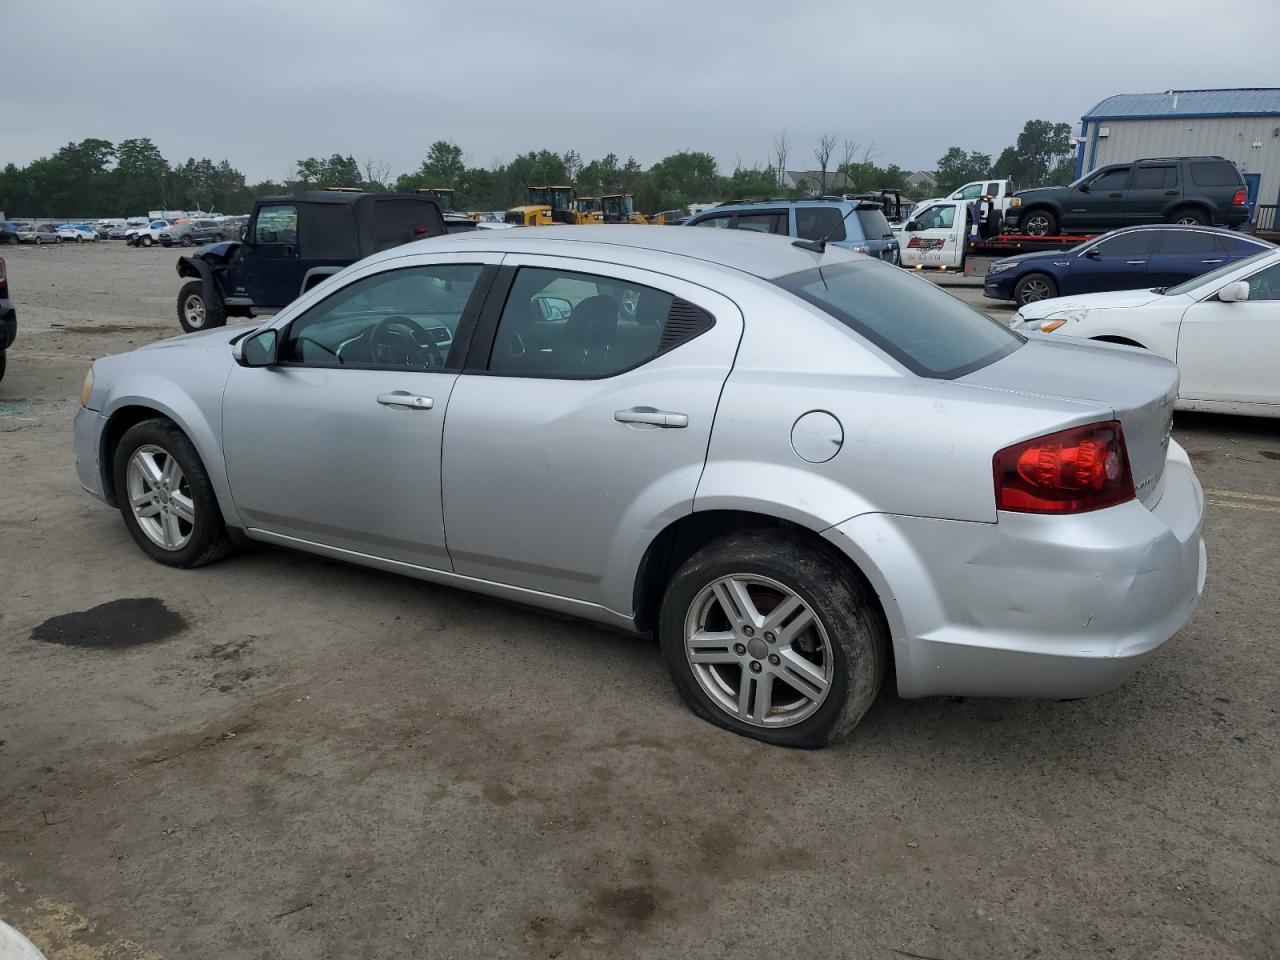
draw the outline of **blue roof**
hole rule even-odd
[[[1236,88],[1232,89],[1209,89],[1175,90],[1158,93],[1122,94],[1104,99],[1083,116],[1082,120],[1138,119],[1143,118],[1280,115],[1280,88]]]

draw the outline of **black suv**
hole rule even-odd
[[[1013,196],[1005,219],[1023,235],[1042,236],[1074,232],[1098,232],[1135,224],[1162,223],[1235,226],[1248,221],[1247,192],[1243,176],[1234,163],[1218,156],[1148,159],[1099,167],[1070,185],[1023,190]]]
[[[194,278],[180,289],[177,302],[178,320],[188,332],[224,325],[228,318],[275,313],[320,282],[366,256],[407,242],[445,234],[445,225],[436,201],[415,194],[374,194],[334,190],[257,199],[252,215],[238,242],[215,243],[177,261],[178,276]]]

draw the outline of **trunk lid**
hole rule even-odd
[[[962,378],[959,382],[1035,395],[1099,403],[1099,420],[1116,418],[1122,425],[1137,498],[1150,508],[1159,500],[1172,423],[1172,414],[1178,387],[1178,369],[1173,363],[1137,348],[1049,339],[1031,336],[1026,344],[1007,356]]]

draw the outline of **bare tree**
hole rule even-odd
[[[373,185],[382,190],[388,190],[391,171],[391,166],[388,162],[371,159],[367,159],[364,164],[364,178],[367,184]]]
[[[772,157],[778,178],[778,186],[786,187],[786,166],[790,148],[788,132],[784,129],[774,135],[772,143]]]
[[[842,146],[840,169],[851,166],[857,162],[857,154],[862,144],[858,142],[845,137]]]
[[[818,144],[813,151],[813,155],[819,166],[821,173],[821,194],[826,194],[828,189],[827,178],[827,172],[838,140],[834,133],[825,133],[820,136]]]

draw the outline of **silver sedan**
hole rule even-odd
[[[457,234],[396,248],[357,263],[301,297],[269,322],[208,330],[94,362],[75,423],[76,464],[83,487],[119,510],[135,542],[158,562],[181,567],[201,566],[252,540],[281,545],[655,634],[677,687],[696,714],[735,732],[781,745],[821,746],[852,729],[892,673],[899,695],[1088,696],[1118,685],[1187,621],[1204,587],[1203,496],[1185,452],[1170,438],[1177,369],[1158,356],[1010,331],[914,275],[832,246],[740,232],[599,226]]]

